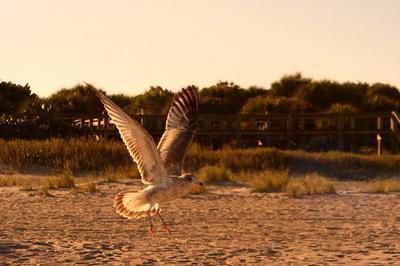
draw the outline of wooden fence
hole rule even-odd
[[[396,112],[383,112],[381,113],[359,113],[337,114],[315,113],[291,114],[249,115],[220,115],[204,114],[199,116],[198,123],[198,132],[195,138],[201,142],[217,147],[230,143],[240,147],[259,146],[267,146],[288,149],[323,150],[358,151],[364,148],[377,149],[379,155],[384,149],[398,154],[400,138],[400,115]],[[110,137],[118,135],[117,130],[108,117],[82,117],[73,120],[74,126],[82,128],[88,127],[101,136]],[[165,116],[156,116],[136,115],[135,118],[157,139],[163,134],[165,122]]]
[[[365,151],[370,153],[372,148],[380,154],[384,151],[399,153],[400,135],[400,116],[398,112],[382,112],[380,113],[352,113],[342,114],[308,113],[256,115],[226,115],[200,114],[197,125],[198,129],[196,140],[217,148],[227,144],[239,147],[266,146],[284,149],[324,150],[357,151]],[[48,114],[36,115],[8,115],[2,114],[0,118],[0,137],[5,135],[9,138],[19,137],[28,138],[35,134],[33,138],[82,135],[94,135],[107,138],[117,137],[118,133],[115,127],[106,115],[99,117],[85,115],[61,116],[52,116]],[[162,136],[165,124],[165,116],[157,116],[137,115],[133,117],[142,124],[153,136],[157,140]]]

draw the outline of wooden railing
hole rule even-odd
[[[339,114],[311,113],[252,115],[235,115],[203,114],[199,115],[197,126],[198,130],[196,137],[198,141],[210,144],[214,146],[219,146],[229,143],[235,143],[239,146],[268,146],[289,149],[330,150],[334,149],[341,150],[356,151],[363,147],[374,147],[377,143],[377,137],[381,138],[383,149],[390,150],[397,153],[400,140],[400,120],[397,112],[382,112],[380,113],[353,113]],[[116,128],[106,115],[97,117],[85,115],[63,116],[58,118],[70,124],[73,128],[84,129],[91,134],[106,137],[119,136]],[[138,121],[157,139],[163,134],[165,123],[165,116],[137,115],[133,117]],[[22,118],[13,117],[15,121]]]
[[[394,140],[393,135],[398,132],[398,119],[393,117],[393,113],[386,112],[384,113],[359,113],[337,114],[316,113],[294,114],[248,115],[222,115],[206,114],[200,115],[197,123],[198,131],[196,138],[200,141],[216,146],[234,142],[241,146],[270,146],[288,149],[318,149],[329,150],[333,149],[354,151],[364,146],[375,147],[378,135],[382,140],[382,147],[396,152],[399,140]],[[144,125],[156,139],[160,137],[164,130],[165,116],[138,116],[133,117]],[[99,131],[106,136],[113,136],[118,134],[112,122],[106,118],[87,120],[76,120],[78,126],[97,126]],[[392,129],[392,124],[396,125],[396,131]]]

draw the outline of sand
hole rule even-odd
[[[247,186],[210,186],[205,194],[192,195],[164,205],[162,213],[171,230],[170,237],[164,233],[160,222],[156,218],[157,233],[153,236],[148,235],[148,219],[128,220],[118,216],[112,206],[114,196],[118,191],[141,188],[137,180],[128,182],[108,183],[99,186],[99,192],[93,194],[76,192],[70,189],[49,191],[54,197],[44,196],[37,192],[23,191],[16,187],[0,187],[0,264],[38,265],[130,265],[134,264],[157,265],[161,264],[172,265],[218,265],[225,264],[240,265],[281,264],[304,265],[336,264],[359,265],[400,265],[400,194],[381,195],[362,193],[362,183],[340,182],[337,195],[311,196],[299,199],[290,198],[282,193],[266,194],[254,193]]]

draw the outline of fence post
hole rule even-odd
[[[377,129],[378,131],[382,130],[383,126],[383,121],[381,116],[378,116],[377,119]]]
[[[380,135],[381,134],[377,134],[377,138],[376,136],[377,142],[377,155],[380,156],[381,156],[382,152],[382,147],[381,143],[382,139]]]
[[[377,137],[376,135],[377,143],[377,154],[379,157],[382,153],[382,138],[380,134],[380,130],[381,131],[383,127],[383,123],[382,118],[383,117],[379,116],[377,118]]]

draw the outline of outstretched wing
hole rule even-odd
[[[165,131],[161,138],[157,148],[158,148],[159,152],[169,174],[174,175],[182,175],[182,168],[186,152],[188,147],[191,142],[196,131],[195,126],[195,122],[197,118],[199,99],[196,88],[191,86],[178,93],[175,97],[167,117]]]
[[[158,151],[156,148],[153,138],[149,134],[139,123],[130,117],[112,101],[100,92],[92,87],[95,90],[96,94],[100,99],[112,120],[115,124],[131,156],[137,165],[142,178],[142,182],[145,184],[166,183],[170,182],[170,178]]]

